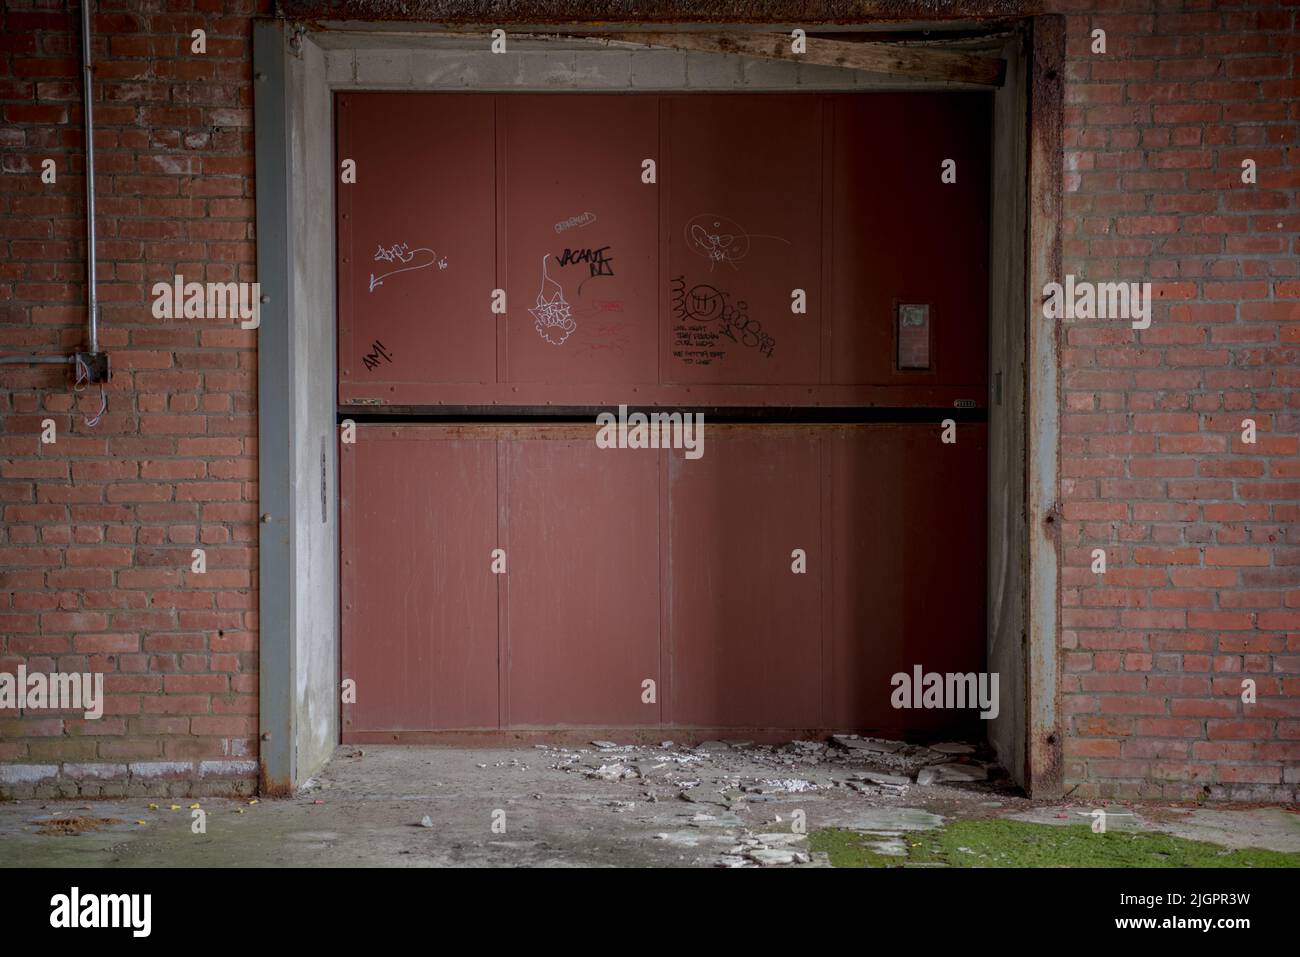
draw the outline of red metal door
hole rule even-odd
[[[776,735],[836,729],[931,733],[959,731],[966,715],[889,707],[890,677],[898,671],[979,671],[984,665],[988,97],[968,94],[515,95],[347,93],[337,97],[339,163],[355,161],[356,181],[339,187],[339,402],[343,415],[391,416],[342,449],[343,675],[357,681],[357,702],[344,708],[345,740],[415,739],[437,732],[676,728],[686,734],[741,730]],[[621,405],[708,408],[703,458],[685,459],[682,450],[599,449],[593,412]],[[718,424],[712,407],[774,407],[752,424]],[[803,411],[830,406],[858,424],[815,424]],[[495,406],[512,408],[512,422],[454,421]],[[583,411],[569,424],[541,424],[536,415],[562,406]],[[957,444],[940,443],[939,418],[961,417]],[[435,421],[410,425],[399,416],[414,410]],[[940,180],[945,160],[956,163],[956,183]],[[656,161],[655,181],[644,179],[644,159]]]

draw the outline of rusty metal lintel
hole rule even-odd
[[[511,21],[556,24],[658,22],[662,23],[849,24],[871,21],[896,21],[1016,18],[1042,14],[1045,0],[552,0],[503,4],[489,0],[275,0],[274,16],[285,18],[463,23]]]
[[[793,54],[791,35],[774,33],[647,31],[597,35],[585,34],[574,37],[612,44],[633,44],[696,52],[737,55],[838,67],[872,73],[994,86],[1002,86],[1007,65],[1002,58],[925,47],[873,42],[856,42],[806,37],[806,52]]]

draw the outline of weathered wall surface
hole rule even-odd
[[[1151,281],[1157,302],[1151,328],[1134,331],[1125,320],[1062,320],[1062,701],[1067,783],[1082,795],[1287,799],[1300,784],[1300,263],[1297,150],[1300,35],[1296,0],[1162,0],[1075,3],[867,3],[826,6],[822,17],[1000,15],[1051,9],[1067,14],[1065,270],[1086,281]],[[249,791],[256,781],[257,681],[255,334],[230,321],[153,319],[149,287],[161,279],[254,280],[250,19],[271,7],[241,0],[198,0],[193,4],[100,3],[95,26],[102,341],[115,362],[106,415],[94,429],[85,420],[100,407],[93,388],[74,397],[63,369],[0,367],[0,670],[105,671],[109,706],[99,722],[64,714],[0,712],[0,794]],[[76,7],[52,11],[9,0],[0,37],[0,352],[58,352],[84,347],[82,144]],[[704,19],[790,18],[791,10],[745,3],[704,11]],[[450,3],[428,10],[443,19],[473,19],[474,5]],[[401,16],[400,4],[353,4],[354,15]],[[207,29],[208,54],[189,54],[190,30]],[[190,572],[191,548],[207,548],[207,575]],[[532,22],[581,14],[537,4]],[[57,160],[57,183],[40,184],[40,159]],[[1089,52],[1092,29],[1107,30],[1106,54]],[[57,442],[40,443],[41,420],[55,420]],[[1258,182],[1241,183],[1241,161],[1256,162]],[[1258,701],[1241,701],[1242,678],[1255,680]],[[1258,442],[1241,441],[1244,418],[1257,422]],[[1106,551],[1106,575],[1091,571],[1096,548]]]

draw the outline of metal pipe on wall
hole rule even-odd
[[[99,352],[98,343],[97,286],[96,253],[94,147],[93,143],[94,131],[92,95],[92,76],[90,0],[81,0],[83,75],[83,94],[85,137],[85,175],[86,197],[88,325],[89,351],[95,353]]]
[[[93,137],[94,133],[92,98],[90,32],[90,0],[81,1],[83,72],[83,93],[86,143],[86,181],[88,324],[89,354],[98,353],[97,281],[96,268],[94,161]],[[77,362],[77,356],[0,356],[0,365],[35,364],[69,364]]]

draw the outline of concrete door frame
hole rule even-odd
[[[260,788],[265,795],[290,794],[325,764],[339,739],[339,580],[334,259],[333,95],[336,90],[675,91],[686,89],[801,90],[972,89],[968,84],[866,77],[834,68],[657,50],[592,49],[580,42],[519,42],[514,57],[492,56],[480,40],[391,31],[365,24],[312,30],[288,20],[258,20],[253,23],[258,276],[264,297],[258,347],[259,515]],[[1008,83],[995,96],[992,267],[1005,260],[1011,268],[990,273],[990,323],[1008,330],[996,373],[1002,415],[990,404],[990,463],[996,430],[1003,430],[1013,497],[989,508],[1011,535],[996,544],[990,522],[990,568],[997,557],[1013,597],[990,616],[990,662],[1011,669],[1015,691],[1005,727],[989,735],[1014,777],[1036,796],[1060,794],[1062,767],[1058,715],[1058,349],[1056,329],[1039,318],[1037,290],[1059,270],[1062,26],[1058,17],[1039,17],[999,40],[1008,62]]]

